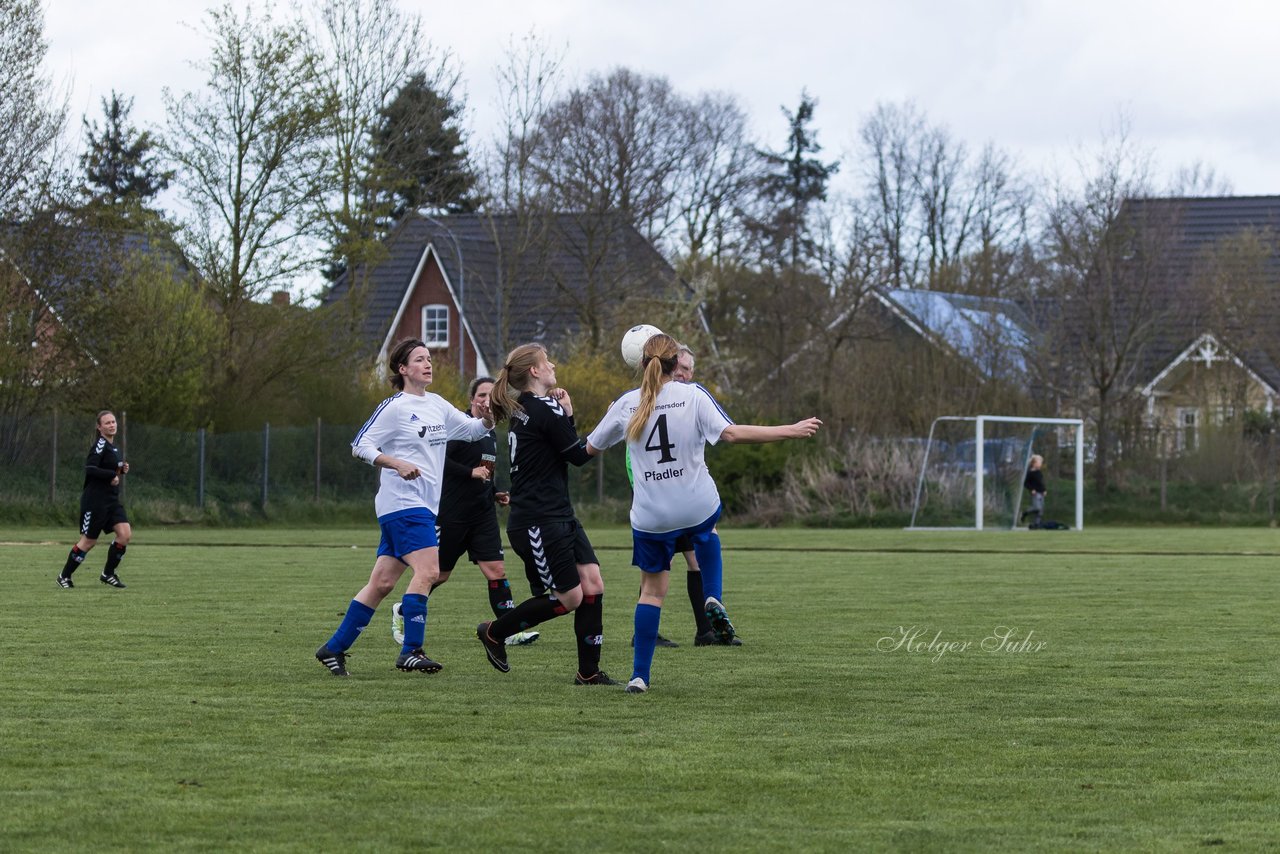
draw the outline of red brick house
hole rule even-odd
[[[624,301],[640,298],[692,298],[692,292],[648,241],[621,220],[560,214],[535,217],[478,214],[430,216],[410,213],[385,240],[386,257],[374,266],[346,271],[323,298],[324,306],[349,306],[370,353],[381,361],[394,341],[410,336],[422,337],[439,360],[458,367],[463,376],[496,373],[510,347],[529,341],[557,342],[583,332],[585,324],[606,317]]]

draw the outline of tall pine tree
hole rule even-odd
[[[822,150],[810,125],[817,102],[806,92],[802,92],[801,101],[795,112],[783,109],[789,123],[788,144],[782,152],[759,150],[764,168],[758,183],[758,193],[765,210],[751,223],[751,230],[761,239],[762,247],[776,262],[781,262],[794,275],[815,252],[815,243],[810,235],[809,220],[811,205],[826,199],[828,182],[838,169],[838,162],[824,163],[815,156]]]
[[[139,131],[128,121],[134,99],[124,99],[113,90],[109,99],[102,98],[104,123],[101,128],[96,121],[83,120],[87,149],[80,159],[86,181],[85,192],[93,202],[116,208],[144,208],[169,186],[173,173],[159,167],[156,152],[158,144],[149,131]]]
[[[473,195],[477,177],[471,168],[459,121],[463,105],[432,89],[424,74],[416,73],[408,80],[382,112],[381,122],[373,133],[372,146],[373,167],[371,179],[375,185],[375,197],[390,198],[392,205],[391,218],[398,220],[411,210],[426,209],[450,213],[474,212],[479,201]]]

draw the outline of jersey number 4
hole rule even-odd
[[[659,452],[661,456],[657,462],[661,464],[674,462],[677,458],[671,453],[675,446],[669,439],[667,428],[667,414],[660,414],[657,419],[655,425],[646,439],[645,450]]]

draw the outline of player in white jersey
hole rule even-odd
[[[705,444],[723,440],[732,443],[762,443],[814,436],[822,423],[816,417],[782,426],[735,425],[707,390],[696,384],[674,382],[679,345],[670,335],[653,335],[644,347],[641,387],[619,397],[587,440],[587,452],[594,454],[626,439],[634,481],[631,517],[633,532],[633,563],[642,570],[642,589],[635,613],[635,645],[632,677],[625,690],[631,693],[647,692],[662,603],[669,585],[668,572],[678,538],[689,536],[701,570],[705,612],[717,634],[727,643],[735,634],[722,603],[722,566],[719,538],[714,528],[721,512],[720,497],[704,461]]]
[[[316,652],[316,658],[336,676],[348,676],[345,664],[347,651],[370,621],[379,603],[392,591],[407,566],[413,573],[400,607],[405,620],[405,638],[395,667],[405,671],[435,673],[442,667],[423,653],[427,613],[427,597],[439,576],[439,551],[435,528],[441,492],[446,444],[450,439],[481,440],[494,426],[485,406],[481,418],[470,418],[439,396],[425,391],[432,379],[430,352],[420,339],[404,339],[388,354],[389,380],[399,391],[381,404],[352,441],[353,456],[382,469],[375,506],[382,535],[375,563],[367,584],[356,594],[334,636]]]

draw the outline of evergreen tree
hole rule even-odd
[[[372,179],[376,195],[392,201],[392,219],[399,220],[409,211],[427,209],[451,213],[471,212],[477,208],[478,201],[473,194],[477,178],[471,168],[459,121],[462,105],[432,88],[424,74],[419,72],[410,77],[394,98],[381,112],[381,122],[374,132],[372,142]]]
[[[98,123],[83,119],[83,123],[88,149],[79,159],[87,180],[86,192],[94,201],[113,206],[134,204],[144,206],[167,188],[173,175],[172,171],[164,171],[157,164],[156,151],[158,144],[149,131],[139,131],[128,121],[134,99],[124,99],[113,90],[109,99],[102,98],[104,124],[100,129]]]
[[[813,256],[816,244],[810,236],[809,217],[812,203],[826,200],[828,180],[839,168],[838,162],[824,163],[814,155],[822,150],[810,125],[817,102],[803,91],[801,101],[795,112],[783,109],[789,124],[788,144],[785,150],[777,152],[762,149],[758,152],[764,166],[758,185],[759,200],[763,203],[764,212],[751,221],[751,230],[762,239],[762,249],[793,272],[800,269],[802,261]]]

